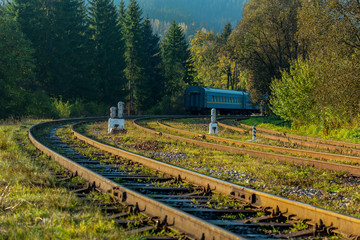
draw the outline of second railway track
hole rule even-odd
[[[307,220],[313,227],[305,231],[290,235],[289,233],[276,235],[276,237],[299,237],[318,232],[334,232],[347,235],[356,238],[360,235],[360,220],[355,218],[322,209],[239,186],[191,171],[125,151],[94,141],[74,131],[75,136],[86,143],[108,152],[118,157],[132,161],[154,170],[156,175],[130,175],[123,172],[118,172],[119,166],[123,164],[120,160],[114,165],[89,163],[80,157],[71,160],[58,154],[42,144],[34,138],[32,132],[42,125],[32,128],[29,134],[32,141],[37,147],[55,159],[68,169],[76,173],[106,192],[110,192],[121,202],[131,204],[135,203],[150,216],[161,216],[163,221],[167,220],[175,228],[187,233],[192,237],[199,239],[220,239],[267,238],[275,236],[261,230],[269,226],[288,227],[292,221]],[[219,208],[218,210],[210,209],[204,203],[211,202],[212,191],[226,195],[239,202],[238,207],[228,206]],[[194,187],[169,187],[160,189],[161,183],[174,183],[177,179],[192,183]],[[225,213],[235,214],[239,213],[247,215],[249,219],[233,221],[220,216]],[[263,212],[261,217],[257,217],[259,211]],[[116,183],[119,179],[123,184]],[[150,198],[145,195],[157,197]]]

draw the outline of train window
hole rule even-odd
[[[214,102],[214,96],[212,96],[212,102]]]

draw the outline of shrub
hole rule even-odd
[[[58,117],[62,118],[66,118],[70,117],[71,112],[71,108],[72,106],[69,102],[69,101],[64,102],[61,97],[60,99],[53,98],[53,104],[56,110],[57,114]]]
[[[38,118],[54,118],[58,117],[58,113],[54,107],[54,105],[50,97],[44,92],[39,90],[29,94],[26,98],[27,98],[26,104],[24,107],[24,111],[23,116],[28,116]]]
[[[71,106],[71,117],[83,117],[98,116],[102,116],[106,115],[107,111],[108,113],[110,108],[101,103],[91,102],[84,103],[84,101],[80,99],[77,99]]]
[[[313,91],[315,84],[309,64],[301,60],[296,60],[292,65],[289,73],[283,70],[281,79],[276,79],[271,83],[272,96],[270,100],[272,111],[283,119],[293,121],[295,125],[314,122],[318,121],[319,117],[317,113],[315,101],[313,95]]]

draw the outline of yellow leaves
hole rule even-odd
[[[199,31],[197,33],[191,41],[191,53],[194,61],[193,64],[194,68],[196,71],[196,75],[195,79],[199,82],[203,82],[205,86],[219,88],[228,88],[228,69],[231,69],[231,76],[241,76],[239,69],[235,65],[235,61],[231,57],[233,53],[227,49],[226,43],[221,40],[221,36],[217,35],[216,36],[213,32],[207,33]],[[240,86],[244,88],[244,81],[240,81],[242,84],[236,84],[237,89]],[[239,83],[239,78],[235,82]]]

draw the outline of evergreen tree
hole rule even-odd
[[[119,5],[119,21],[122,26],[124,26],[126,17],[126,9],[124,1],[122,0]]]
[[[92,95],[90,78],[88,74],[87,50],[85,45],[86,41],[85,32],[86,32],[85,17],[86,14],[83,0],[55,0],[51,1],[45,0],[15,0],[15,10],[17,15],[17,19],[20,24],[23,31],[30,40],[35,48],[36,70],[38,85],[50,95],[54,97],[62,96],[66,99],[77,98],[88,98]]]
[[[63,0],[53,2],[53,11],[52,28],[54,33],[53,54],[53,62],[56,67],[54,71],[56,82],[56,88],[61,90],[57,93],[68,99],[74,99],[79,98],[84,99],[90,99],[94,94],[93,83],[88,71],[90,65],[87,46],[86,44],[88,40],[86,35],[87,27],[85,20],[86,13],[83,0]]]
[[[142,98],[142,85],[145,78],[144,55],[143,33],[142,24],[142,13],[140,8],[136,0],[131,0],[126,13],[125,23],[126,43],[126,60],[127,66],[125,71],[128,82],[129,95],[128,96],[128,113],[134,110],[137,111],[142,110],[141,106],[143,101]]]
[[[164,63],[165,77],[165,93],[171,95],[184,90],[187,83],[191,83],[192,80],[190,72],[191,71],[190,64],[190,52],[188,48],[188,45],[183,32],[181,28],[173,21],[166,35],[163,40],[162,49],[162,58]]]
[[[21,31],[19,25],[9,16],[4,14],[2,7],[0,5],[0,87],[0,119],[6,118],[10,116],[22,116],[27,103],[26,98],[28,93],[27,92],[30,88],[33,77],[34,60],[32,56],[33,52],[30,41],[27,40]]]
[[[138,98],[139,100],[139,108],[142,110],[146,110],[154,106],[160,99],[162,95],[163,83],[162,64],[161,53],[159,42],[159,37],[153,34],[149,18],[146,18],[143,24],[143,30],[144,64],[146,76],[142,85],[138,86],[138,90],[140,94]]]
[[[57,90],[54,86],[55,82],[51,77],[51,60],[52,46],[54,37],[50,25],[50,6],[48,1],[40,0],[14,0],[15,5],[14,9],[17,21],[20,25],[22,31],[29,40],[30,40],[35,51],[34,56],[36,60],[36,66],[35,73],[37,82],[33,85],[38,85],[48,93],[52,93]]]
[[[100,98],[104,103],[113,104],[120,100],[122,100],[124,96],[124,86],[125,82],[124,71],[125,66],[124,53],[125,46],[124,45],[121,27],[118,21],[118,14],[112,0],[95,0],[89,1],[90,5],[89,22],[91,31],[92,43],[94,47],[94,74],[97,80],[97,86],[99,89],[99,94]]]
[[[225,44],[232,31],[232,28],[230,23],[228,23],[224,26],[223,31],[221,34],[221,38]]]

